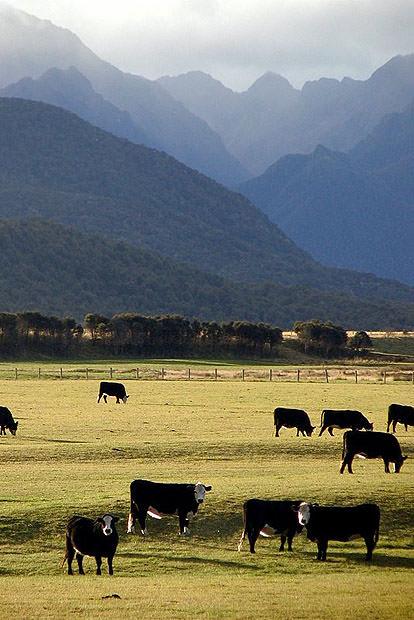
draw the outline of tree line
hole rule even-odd
[[[244,357],[266,359],[277,357],[283,338],[282,329],[268,324],[243,321],[220,322],[193,320],[177,315],[147,316],[135,313],[118,313],[111,317],[90,313],[85,316],[82,324],[71,317],[62,318],[44,315],[38,312],[21,312],[17,313],[0,313],[0,357],[5,358],[31,357],[37,355],[60,358],[75,358],[81,356],[104,357],[108,356],[131,357],[181,357],[185,356],[204,357]],[[359,332],[350,340],[342,327],[316,320],[295,323],[294,328],[298,336],[299,346],[307,353],[328,357],[345,355],[351,349],[361,351],[372,345],[366,332]]]

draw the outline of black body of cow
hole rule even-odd
[[[373,429],[373,423],[370,423],[366,417],[361,412],[354,410],[323,410],[321,416],[321,429],[319,435],[320,437],[327,428],[329,433],[333,437],[333,428],[344,429],[349,428],[353,430],[363,430],[361,429],[372,431]]]
[[[388,409],[388,417],[387,432],[389,432],[390,426],[392,422],[393,428],[393,433],[397,432],[396,431],[396,427],[397,423],[402,423],[405,427],[406,432],[408,425],[414,426],[414,407],[405,405],[395,404],[391,404]]]
[[[199,507],[199,503],[195,498],[195,484],[177,483],[160,483],[139,479],[131,482],[130,489],[130,496],[131,500],[129,520],[128,521],[128,533],[132,533],[134,530],[136,519],[138,519],[142,535],[146,535],[146,522],[147,512],[150,507],[156,509],[160,514],[169,515],[177,514],[179,519],[179,524],[180,534],[185,534],[189,525],[188,514],[191,513],[196,514]],[[206,491],[211,490],[211,486],[204,486]]]
[[[119,539],[115,524],[118,518],[107,514],[102,517],[93,520],[89,518],[80,516],[75,516],[70,519],[67,526],[66,535],[66,553],[65,558],[68,562],[68,574],[73,575],[72,564],[75,554],[79,569],[79,574],[85,575],[82,564],[84,555],[95,557],[97,568],[96,574],[101,576],[101,571],[102,557],[107,558],[109,575],[113,575],[113,560],[117,547]],[[112,532],[108,535],[104,535],[105,522],[105,518],[110,525]]]
[[[125,404],[129,397],[126,393],[126,390],[124,385],[120,383],[111,382],[107,382],[101,381],[100,386],[99,393],[97,402],[99,403],[102,395],[106,404],[107,402],[107,396],[112,396],[116,397],[116,404],[120,403],[121,399]]]
[[[243,519],[244,527],[238,548],[240,552],[246,533],[248,538],[250,547],[250,552],[255,554],[255,544],[263,528],[267,526],[273,529],[275,534],[280,534],[280,543],[279,551],[284,551],[285,542],[288,541],[288,550],[292,552],[292,541],[296,533],[300,533],[303,528],[298,523],[296,512],[302,500],[280,500],[282,501],[272,500],[250,499],[243,504]]]
[[[360,431],[347,431],[343,437],[343,447],[342,462],[340,470],[341,475],[347,465],[349,473],[353,473],[352,468],[352,461],[357,454],[366,459],[383,458],[386,473],[390,473],[389,466],[390,462],[395,463],[395,472],[399,473],[402,465],[407,457],[402,455],[400,444],[395,436],[382,432],[373,432],[367,433]]]
[[[1,406],[0,409],[0,435],[6,435],[7,427],[12,435],[16,435],[18,425],[18,421],[13,420],[13,415],[7,407]]]
[[[325,562],[329,540],[346,542],[352,539],[362,537],[365,542],[367,550],[366,561],[372,560],[372,554],[379,538],[380,510],[377,504],[364,504],[351,507],[339,507],[321,506],[315,505],[310,505],[310,519],[306,526],[308,539],[317,542],[318,548],[317,559]]]
[[[279,438],[279,430],[283,427],[292,428],[296,428],[297,432],[296,436],[299,436],[299,432],[301,432],[303,436],[311,436],[315,427],[311,425],[308,414],[304,410],[280,407],[277,407],[274,411],[274,424],[276,428],[275,436]]]

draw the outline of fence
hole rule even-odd
[[[285,368],[265,368],[257,369],[237,368],[233,369],[216,367],[206,369],[190,368],[172,368],[164,367],[156,368],[142,367],[123,369],[111,368],[73,368],[63,367],[55,369],[46,367],[30,368],[12,368],[0,367],[0,379],[8,380],[35,379],[57,379],[111,380],[178,381],[256,381],[326,383],[344,382],[361,383],[376,383],[409,382],[414,384],[414,371],[400,368],[387,369],[381,368]]]

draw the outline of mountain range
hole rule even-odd
[[[144,140],[144,144],[167,152],[188,165],[226,184],[234,185],[249,177],[242,165],[225,148],[220,137],[209,127],[207,123],[190,112],[155,81],[123,72],[101,59],[85,46],[77,36],[68,30],[4,4],[0,4],[0,89],[18,82],[24,78],[32,78],[36,80],[51,68],[66,70],[74,66],[89,82],[89,86],[77,78],[72,74],[62,74],[50,93],[50,74],[35,84],[26,81],[22,86],[27,97],[31,86],[34,100],[43,97],[46,102],[56,103],[57,98],[72,111],[81,112],[72,90],[86,89],[89,102],[99,94],[102,99],[98,103],[98,110],[94,119],[90,104],[85,119],[99,126],[100,116],[105,103],[107,114],[109,109],[108,102],[118,109],[117,114],[127,113],[130,118],[124,117],[124,121],[134,125],[128,135],[117,134],[132,140]]]
[[[319,145],[310,155],[291,155],[281,158],[262,175],[243,184],[240,190],[267,214],[271,220],[277,223],[289,237],[323,263],[360,270],[365,269],[384,277],[397,278],[414,285],[414,129],[414,104],[410,104],[404,112],[386,115],[370,134],[347,153],[336,152]]]

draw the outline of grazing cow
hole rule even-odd
[[[299,524],[306,527],[308,539],[317,542],[318,550],[317,559],[325,562],[329,539],[344,542],[360,537],[364,539],[367,550],[366,561],[372,560],[372,553],[379,538],[380,510],[377,504],[364,504],[351,507],[342,507],[320,506],[316,504],[310,504],[303,502],[300,506],[297,514]]]
[[[100,386],[99,393],[97,402],[99,403],[102,396],[103,396],[104,402],[107,403],[107,396],[112,396],[116,397],[116,404],[120,403],[121,399],[125,404],[129,397],[126,393],[126,390],[124,385],[120,383],[101,381]]]
[[[342,462],[340,470],[341,475],[347,465],[348,472],[352,474],[352,462],[355,456],[371,459],[376,458],[383,458],[386,473],[390,473],[389,464],[392,461],[395,465],[395,473],[399,473],[402,466],[407,457],[402,455],[400,444],[395,436],[382,432],[373,432],[367,433],[360,431],[346,431],[343,437],[343,447]]]
[[[298,525],[296,513],[302,500],[290,501],[292,500],[276,501],[272,500],[250,499],[243,504],[243,519],[244,527],[237,551],[241,550],[242,544],[247,534],[250,546],[250,552],[255,554],[255,544],[259,536],[269,537],[274,534],[280,534],[281,540],[279,551],[284,551],[285,542],[288,541],[288,550],[292,552],[292,541],[295,534],[302,532],[302,526]]]
[[[18,425],[18,421],[15,421],[11,412],[7,407],[1,406],[0,409],[0,435],[6,435],[6,428],[8,428],[11,434],[15,437]]]
[[[131,505],[127,533],[134,533],[136,519],[138,519],[142,535],[147,535],[146,520],[147,512],[152,518],[161,519],[163,515],[177,514],[179,519],[180,535],[189,535],[189,514],[196,515],[200,504],[204,501],[206,492],[211,490],[212,486],[207,486],[200,482],[195,484],[175,483],[158,483],[140,479],[132,481],[130,487]]]
[[[305,411],[298,409],[278,407],[274,411],[274,424],[276,428],[275,436],[279,438],[279,431],[283,426],[289,428],[297,428],[296,436],[299,436],[299,432],[301,432],[303,436],[311,436],[313,431],[316,427],[311,425],[309,417]]]
[[[407,433],[407,425],[414,426],[414,407],[410,406],[403,405],[397,404],[391,404],[388,409],[388,417],[387,432],[389,432],[391,422],[393,426],[393,433],[397,432],[396,431],[396,427],[397,423],[401,423],[405,426],[405,430]]]
[[[319,435],[320,437],[327,428],[330,435],[334,437],[333,428],[341,429],[350,428],[353,430],[363,430],[373,431],[373,423],[370,423],[366,417],[361,412],[354,410],[329,410],[327,409],[322,411],[321,418],[321,429]]]
[[[69,520],[66,531],[66,552],[64,560],[68,560],[68,574],[73,576],[72,563],[75,553],[79,569],[79,574],[85,575],[82,564],[84,555],[95,557],[97,568],[96,574],[101,576],[101,571],[102,557],[106,557],[108,562],[108,571],[111,576],[113,573],[113,567],[112,563],[118,544],[118,535],[115,524],[119,519],[110,514],[106,514],[94,520],[80,516],[74,516]]]

